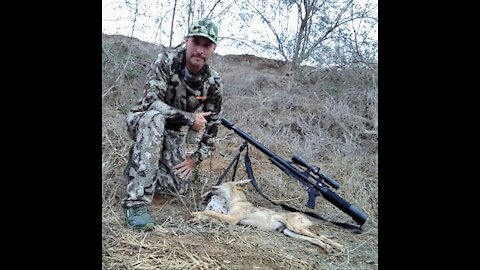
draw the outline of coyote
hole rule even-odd
[[[335,250],[344,251],[344,247],[328,238],[322,235],[316,235],[307,228],[314,224],[303,214],[296,212],[278,212],[265,208],[253,206],[246,198],[244,191],[245,184],[249,183],[250,179],[233,182],[226,182],[220,185],[212,187],[211,195],[217,195],[226,199],[227,209],[227,213],[225,214],[216,211],[208,210],[191,213],[194,217],[207,216],[231,224],[240,224],[253,226],[265,231],[272,231],[277,230],[282,232],[288,236],[308,241],[323,248],[328,254]]]

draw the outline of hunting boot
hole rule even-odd
[[[148,213],[148,206],[146,205],[140,205],[136,206],[133,206],[129,208],[125,208],[125,214],[127,222],[129,225],[136,229],[141,229],[150,230],[154,228],[155,221],[153,217]]]

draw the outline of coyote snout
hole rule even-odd
[[[250,182],[250,179],[233,182],[227,182],[217,186],[213,186],[211,193],[225,198],[228,210],[226,214],[210,210],[192,213],[193,216],[206,216],[214,218],[230,224],[238,224],[249,225],[267,231],[272,231],[277,230],[282,232],[288,236],[308,241],[323,248],[326,252],[330,253],[335,249],[341,251],[345,250],[343,246],[322,235],[316,235],[307,228],[313,224],[304,214],[296,212],[276,212],[270,209],[259,207],[254,207],[246,198],[244,191],[244,185]]]

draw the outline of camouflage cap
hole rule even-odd
[[[198,20],[193,22],[189,29],[188,35],[189,37],[194,36],[200,36],[205,37],[212,41],[213,43],[217,44],[218,32],[218,28],[216,24],[206,17],[205,19]]]

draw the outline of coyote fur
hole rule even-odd
[[[277,230],[282,232],[286,235],[291,237],[308,241],[323,248],[328,254],[335,250],[344,251],[344,247],[328,238],[322,235],[316,235],[307,228],[314,224],[303,214],[296,212],[278,212],[265,208],[253,206],[246,198],[244,191],[245,184],[249,183],[250,179],[233,182],[226,182],[220,185],[212,187],[211,195],[217,195],[226,199],[227,209],[227,213],[225,214],[216,211],[208,210],[191,213],[195,217],[206,216],[231,224],[240,224],[253,226],[265,231],[272,231]]]

